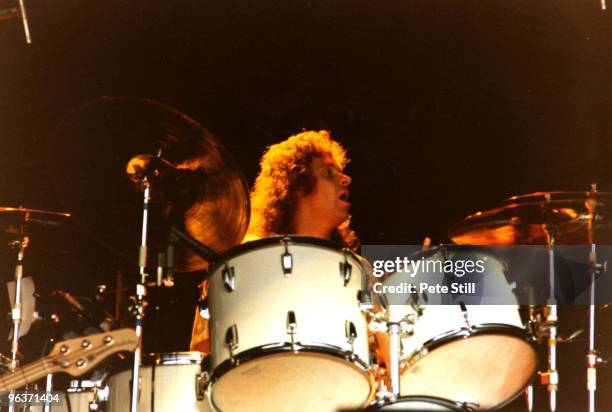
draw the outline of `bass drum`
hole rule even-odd
[[[347,250],[340,250],[324,240],[293,236],[268,238],[242,245],[225,254],[218,265],[211,270],[207,302],[210,318],[212,376],[209,391],[213,406],[224,412],[241,411],[331,411],[341,407],[358,407],[367,405],[374,395],[373,375],[370,370],[367,326],[358,298],[368,274],[367,267],[360,257]]]
[[[420,256],[424,262],[436,260],[470,259],[483,262],[485,269],[479,281],[477,296],[466,296],[464,301],[474,303],[478,300],[484,304],[463,304],[461,296],[417,296],[417,305],[412,301],[399,306],[397,296],[385,296],[388,306],[389,316],[396,320],[409,318],[416,319],[412,335],[402,339],[400,391],[402,396],[431,396],[446,399],[481,410],[487,410],[502,406],[519,395],[536,372],[536,353],[520,315],[518,306],[507,278],[504,264],[491,255],[473,250],[467,253],[456,248],[443,247]],[[405,273],[395,273],[385,280],[384,284],[395,286],[405,282],[416,282],[427,277],[427,282],[443,284],[449,274],[428,271],[427,273],[419,273],[413,278]],[[446,304],[445,298],[454,298],[454,304]],[[507,304],[491,305],[490,301],[503,302]]]
[[[141,378],[138,405],[138,411],[210,412],[211,410],[206,400],[198,400],[196,396],[196,388],[197,376],[201,373],[202,354],[198,352],[179,352],[145,356],[144,355],[140,372]],[[126,369],[109,377],[107,381],[108,389],[108,397],[105,412],[130,412],[132,369]]]

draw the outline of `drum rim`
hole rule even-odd
[[[461,339],[468,339],[468,337],[500,333],[512,337],[518,338],[526,343],[530,348],[534,356],[535,361],[529,378],[512,396],[491,408],[489,410],[496,410],[502,408],[514,400],[520,395],[533,379],[537,372],[538,368],[538,357],[535,342],[530,337],[528,329],[519,327],[513,325],[497,323],[488,323],[484,324],[473,325],[471,330],[465,327],[447,332],[437,336],[427,341],[416,351],[405,359],[408,364],[404,369],[405,370],[416,364],[434,350],[448,343]]]
[[[329,240],[320,238],[288,234],[286,235],[277,235],[263,238],[251,241],[241,244],[229,249],[222,254],[220,256],[217,262],[222,262],[243,254],[247,252],[261,248],[263,246],[283,245],[285,242],[290,245],[294,244],[301,245],[307,245],[316,246],[342,253],[345,251],[351,249],[343,248]]]
[[[185,351],[181,352],[169,352],[151,353],[143,354],[141,360],[141,368],[183,365],[191,365],[200,364],[204,361],[205,356],[202,352],[194,351]],[[129,362],[122,362],[115,368],[112,371],[106,379],[107,380],[118,374],[122,373],[126,371],[132,370],[133,367],[131,359]]]
[[[461,403],[448,399],[435,396],[425,395],[408,395],[406,396],[401,396],[391,400],[387,400],[379,401],[367,407],[364,411],[369,411],[374,412],[380,410],[379,408],[386,406],[413,400],[419,402],[429,402],[450,408],[452,411],[459,412],[471,412],[475,410]]]
[[[234,356],[234,358],[227,359],[215,367],[210,374],[210,380],[208,384],[209,398],[212,405],[218,409],[214,402],[213,396],[214,384],[226,374],[234,368],[253,360],[266,356],[284,353],[316,353],[333,356],[344,360],[357,367],[357,369],[367,377],[370,384],[370,391],[362,405],[365,405],[373,399],[376,389],[375,378],[371,367],[352,351],[345,351],[336,346],[323,343],[294,343],[282,342],[284,343],[269,344],[251,348]]]
[[[458,328],[438,335],[422,344],[419,350],[416,351],[418,355],[426,349],[428,353],[447,343],[460,339],[466,339],[473,336],[488,334],[493,334],[501,332],[501,334],[519,338],[529,344],[535,354],[534,343],[531,341],[528,329],[504,323],[484,323],[480,324],[472,325],[471,328],[465,327]],[[417,354],[409,356],[411,358]]]

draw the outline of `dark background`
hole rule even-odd
[[[326,128],[349,149],[353,222],[363,244],[418,244],[425,235],[444,242],[448,227],[470,213],[492,207],[509,196],[543,190],[586,190],[596,180],[601,190],[612,189],[612,169],[606,167],[611,151],[612,103],[612,19],[596,0],[478,2],[474,1],[187,1],[26,1],[33,43],[27,46],[19,19],[0,21],[0,204],[69,211],[76,206],[64,203],[50,178],[49,167],[60,162],[86,177],[83,164],[89,153],[76,153],[52,132],[69,110],[102,95],[152,98],[186,113],[209,128],[233,154],[250,184],[256,175],[258,158],[266,147],[304,128]],[[61,288],[75,294],[93,295],[93,286],[101,282],[113,286],[117,270],[123,271],[127,284],[135,278],[136,269],[76,235],[44,234],[33,239],[28,270],[42,289]],[[583,342],[578,342],[562,362],[562,410],[582,409],[584,402]],[[10,254],[5,253],[3,271],[9,279],[12,273]],[[110,159],[118,148],[109,143],[105,149]],[[12,7],[14,3],[2,0],[0,7]],[[605,378],[601,376],[600,389],[606,389]]]

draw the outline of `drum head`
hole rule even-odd
[[[401,395],[428,395],[440,397],[462,403],[478,404],[478,409],[490,409],[510,401],[521,392],[535,372],[536,366],[536,354],[532,346],[523,338],[506,334],[501,333],[485,333],[464,338],[453,339],[437,347],[419,359],[412,359],[414,363],[403,371],[401,378]]]
[[[339,357],[311,352],[303,352],[293,353],[289,352],[270,355],[254,359],[233,368],[222,375],[212,386],[212,401],[215,407],[223,411],[261,411],[264,405],[266,409],[300,411],[329,411],[344,407],[359,407],[371,400],[372,386],[370,375],[360,367]]]

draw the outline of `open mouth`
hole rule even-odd
[[[341,200],[345,202],[348,202],[349,198],[349,193],[347,192],[342,193],[339,197],[340,199]]]

